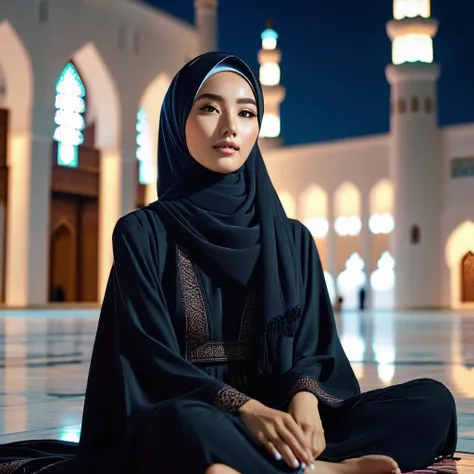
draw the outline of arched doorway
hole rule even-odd
[[[474,307],[474,257],[472,256],[474,252],[473,242],[474,242],[474,221],[466,221],[461,224],[452,232],[447,241],[445,249],[445,261],[449,269],[450,283],[450,302],[452,308],[461,308]]]
[[[77,280],[76,276],[77,272],[76,235],[75,230],[69,222],[63,221],[58,226],[52,233],[51,237],[50,260],[50,283],[49,287],[50,295],[50,301],[59,302],[71,302],[76,301],[77,295]]]
[[[474,303],[474,256],[473,252],[469,251],[462,260],[461,269],[461,276],[462,298],[462,303]]]

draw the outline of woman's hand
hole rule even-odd
[[[304,434],[306,443],[311,449],[312,460],[316,459],[324,450],[326,445],[322,423],[319,415],[318,404],[318,400],[316,396],[309,392],[299,392],[294,395],[288,408],[288,412],[302,430]]]
[[[255,400],[250,400],[243,405],[239,410],[240,416],[245,425],[250,432],[271,454],[277,460],[283,458],[290,467],[297,468],[303,463],[309,465],[312,463],[311,450],[306,440],[303,432],[290,414],[270,408]]]

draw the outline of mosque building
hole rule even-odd
[[[156,162],[159,110],[171,78],[189,60],[201,52],[217,50],[217,0],[195,0],[195,26],[135,0],[71,0],[66,3],[47,0],[3,0],[0,5],[0,301],[9,307],[41,307],[49,302],[100,303],[112,263],[111,234],[117,218],[156,199]],[[369,308],[474,308],[474,123],[438,128],[437,85],[441,67],[433,62],[433,41],[439,25],[430,12],[430,0],[393,0],[393,19],[387,23],[387,32],[392,42],[392,62],[384,71],[391,88],[391,125],[389,134],[288,147],[281,141],[280,106],[286,96],[279,65],[278,35],[270,23],[262,34],[262,47],[258,55],[266,108],[259,141],[272,179],[288,215],[300,220],[310,229],[318,246],[331,297],[342,296],[345,309],[357,308],[360,289],[366,290]]]

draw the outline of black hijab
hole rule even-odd
[[[298,270],[296,253],[289,222],[270,179],[257,143],[254,146],[245,164],[236,172],[229,174],[212,172],[195,161],[186,147],[185,125],[196,95],[209,73],[224,65],[237,71],[248,80],[255,93],[260,125],[263,117],[263,95],[260,83],[247,64],[235,56],[223,53],[207,53],[196,58],[183,67],[174,78],[164,99],[161,112],[158,151],[158,200],[153,205],[176,242],[187,250],[191,256],[212,278],[229,280],[256,294],[257,301],[255,326],[257,330],[257,346],[260,353],[258,358],[260,373],[268,373],[284,370],[280,359],[288,360],[288,354],[280,354],[281,338],[293,336],[301,313],[299,305],[302,282]]]

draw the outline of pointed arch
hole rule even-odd
[[[357,186],[350,182],[343,182],[336,190],[334,195],[335,213],[335,229],[338,234],[342,236],[351,235],[358,235],[360,232],[362,227],[361,218],[361,193]]]
[[[23,133],[29,130],[31,123],[31,112],[33,100],[33,71],[30,57],[23,43],[13,27],[7,20],[0,23],[0,62],[4,75],[5,96],[4,97],[4,106],[10,110],[9,131],[15,134]]]
[[[335,203],[335,218],[341,217],[356,216],[360,217],[361,209],[361,192],[357,186],[350,182],[345,182],[337,187],[334,195]]]
[[[287,191],[282,191],[278,193],[278,196],[284,209],[286,213],[289,218],[296,218],[296,204],[295,200],[291,194]]]
[[[80,73],[81,77],[87,88],[88,102],[94,111],[94,115],[96,128],[95,144],[97,148],[109,150],[119,149],[121,145],[121,109],[120,100],[116,84],[104,60],[94,44],[92,42],[88,42],[73,54],[71,59]]]
[[[159,122],[162,103],[171,81],[170,77],[165,74],[158,74],[149,84],[143,92],[137,112],[143,111],[146,122],[147,130],[147,136],[145,137],[148,143],[148,158],[150,162],[148,166],[140,164],[140,166],[146,166],[146,179],[147,185],[145,198],[147,202],[151,202],[157,199],[156,191],[157,171],[157,154],[159,126]]]
[[[450,298],[452,308],[474,307],[474,303],[463,302],[463,263],[465,258],[470,252],[474,252],[474,221],[466,221],[461,224],[452,232],[447,241],[445,249],[445,260],[450,272],[450,289],[451,293]]]
[[[300,198],[300,217],[302,221],[309,229],[314,237],[321,238],[325,237],[327,234],[329,226],[327,218],[328,208],[328,198],[327,193],[321,186],[313,184],[306,189],[302,194]]]

